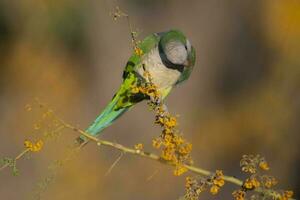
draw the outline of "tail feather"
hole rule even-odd
[[[120,95],[117,93],[112,100],[105,108],[102,112],[96,119],[86,130],[86,132],[93,136],[96,136],[100,134],[102,130],[109,126],[118,118],[125,112],[128,110],[128,107],[121,108],[115,109],[117,104],[120,99]],[[84,136],[79,136],[81,137],[77,138],[77,143],[82,144],[87,141],[87,138]]]
[[[115,120],[127,110],[126,108],[121,108],[117,110],[114,110],[116,104],[118,99],[114,99],[119,97],[114,97],[113,101],[108,104],[108,105],[96,119],[92,124],[93,125],[89,126],[87,130],[85,131],[94,136],[95,136],[99,134],[102,130],[112,124],[113,121]]]

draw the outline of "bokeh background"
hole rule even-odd
[[[62,0],[58,1],[44,0],[0,0],[0,157],[13,156],[22,150],[24,139],[38,137],[39,131],[34,130],[33,126],[40,117],[37,111],[27,112],[24,105],[33,103],[35,96],[50,106],[65,120],[83,129],[88,125],[109,101],[121,82],[122,70],[132,51],[129,31],[125,20],[112,21],[110,13],[116,5],[131,16],[132,25],[141,30],[140,39],[151,33],[176,28],[181,30],[187,35],[197,51],[197,61],[193,74],[187,82],[174,90],[167,100],[167,104],[171,112],[179,115],[180,128],[184,133],[186,138],[193,143],[193,156],[196,165],[212,170],[223,169],[225,173],[244,178],[239,167],[239,160],[243,154],[261,154],[269,161],[271,168],[270,173],[277,177],[280,188],[293,190],[298,198],[300,194],[300,159],[299,155],[300,105],[300,2],[296,0],[220,0],[122,0],[118,1],[100,0],[96,1]],[[174,177],[171,168],[152,161],[125,154],[111,172],[106,174],[111,165],[120,156],[118,151],[104,147],[99,149],[89,144],[80,154],[59,170],[55,179],[41,195],[41,199],[78,199],[131,200],[176,199],[184,194],[184,177]],[[76,136],[71,131],[65,131],[57,141],[47,143],[42,151],[34,155],[31,159],[18,162],[19,176],[12,176],[10,170],[0,171],[0,191],[1,199],[30,199],[38,183],[49,175],[48,168],[54,160],[63,159]],[[145,103],[141,103],[127,113],[112,126],[106,129],[102,138],[131,146],[138,143],[143,143],[146,149],[152,151],[151,140],[159,134],[159,128],[153,124],[153,113],[149,111]],[[202,199],[230,199],[234,186],[227,184],[218,196],[203,195]]]

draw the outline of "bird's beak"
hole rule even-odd
[[[188,59],[182,64],[186,67],[189,66],[189,62]]]

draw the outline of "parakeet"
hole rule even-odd
[[[168,95],[173,87],[189,78],[195,64],[195,50],[184,34],[178,30],[169,30],[169,31],[151,34],[138,44],[138,48],[142,51],[142,55],[138,55],[135,53],[130,57],[125,67],[123,74],[123,81],[119,89],[115,94],[110,102],[92,124],[87,128],[86,132],[93,136],[98,136],[102,131],[104,129],[110,125],[118,118],[130,108],[142,100],[149,99],[149,96],[141,93],[136,93],[132,92],[132,87],[141,85],[143,82],[147,81],[144,71],[145,70],[150,73],[153,83],[157,88],[163,99]],[[81,136],[77,141],[82,144],[83,142],[87,141],[87,137]]]

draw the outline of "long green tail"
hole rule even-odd
[[[111,101],[105,108],[102,112],[96,119],[86,130],[86,132],[93,136],[98,136],[101,132],[104,129],[109,126],[118,118],[125,112],[130,108],[128,107],[127,107],[115,109],[117,106],[117,104],[120,99],[120,90],[113,98]],[[82,136],[76,140],[80,143],[78,144],[80,144],[86,141],[87,139],[86,137]]]

